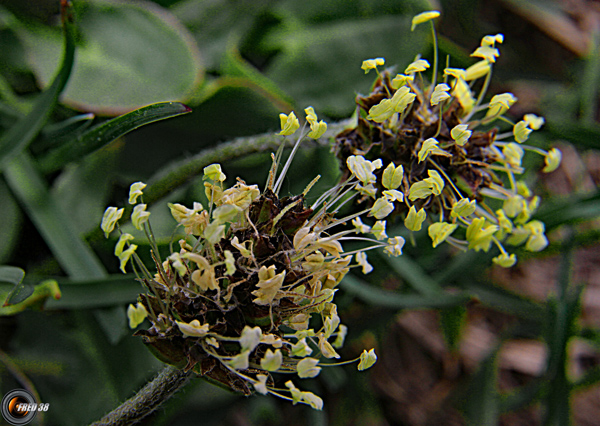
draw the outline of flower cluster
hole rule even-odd
[[[336,287],[351,268],[356,267],[367,273],[372,269],[365,252],[378,247],[395,256],[401,254],[404,241],[401,237],[387,238],[384,217],[392,212],[395,202],[403,197],[396,189],[402,180],[401,170],[387,168],[380,183],[372,172],[381,166],[381,161],[372,162],[360,156],[351,157],[353,177],[323,193],[310,207],[305,206],[305,197],[317,178],[300,195],[280,198],[278,194],[295,152],[304,136],[304,125],[290,155],[278,175],[283,148],[273,155],[273,165],[264,191],[239,179],[233,186],[226,187],[226,176],[218,163],[204,168],[204,185],[208,203],[206,207],[196,201],[191,208],[180,204],[169,204],[170,212],[185,236],[179,241],[179,247],[162,260],[154,239],[142,193],[145,185],[139,181],[131,185],[129,202],[133,205],[132,224],[145,232],[150,243],[155,264],[152,273],[137,256],[133,236],[118,229],[120,235],[115,250],[123,271],[130,264],[148,291],[139,296],[139,302],[128,309],[129,324],[134,329],[148,318],[151,327],[137,332],[158,358],[165,362],[196,373],[246,395],[255,392],[275,395],[321,410],[322,400],[312,393],[299,390],[290,379],[284,387],[278,387],[271,373],[292,373],[303,379],[317,376],[323,366],[337,365],[358,361],[358,370],[369,368],[377,360],[373,350],[365,350],[356,360],[336,363],[329,361],[340,357],[336,350],[342,347],[348,328],[341,323],[334,300]],[[375,207],[343,218],[335,218],[341,207],[361,193],[370,192],[377,183],[387,188]],[[117,228],[124,209],[108,207],[100,225],[107,236]],[[313,108],[307,108],[308,137],[319,138],[327,128],[326,122],[318,121]],[[281,115],[281,135],[293,135],[301,127],[294,112]],[[359,239],[365,247],[345,252],[342,242]],[[363,224],[360,218],[369,214],[379,220],[371,228]]]
[[[494,64],[499,55],[497,46],[503,42],[503,34],[484,36],[480,46],[470,55],[480,60],[466,69],[446,67],[438,76],[436,35],[432,20],[440,15],[438,11],[429,11],[416,16],[413,20],[413,27],[425,22],[431,22],[434,44],[434,60],[431,83],[422,75],[431,67],[427,60],[418,58],[401,73],[380,72],[377,67],[385,64],[383,57],[363,61],[362,68],[366,73],[374,69],[378,75],[371,94],[356,97],[360,114],[355,128],[345,130],[336,137],[336,150],[347,176],[357,176],[362,183],[357,187],[363,196],[359,201],[373,206],[376,219],[395,208],[394,216],[402,215],[406,227],[412,231],[420,231],[425,223],[434,248],[445,241],[460,248],[488,251],[493,243],[501,253],[492,260],[505,268],[514,265],[517,257],[507,252],[504,245],[525,245],[525,250],[536,251],[544,249],[548,243],[544,233],[544,223],[531,219],[539,203],[539,197],[533,195],[525,183],[516,179],[524,172],[522,160],[525,151],[533,151],[545,156],[544,173],[557,169],[561,159],[561,152],[555,148],[548,151],[524,144],[532,131],[537,130],[543,125],[544,119],[533,114],[527,114],[515,123],[504,115],[517,100],[512,93],[497,94],[484,103]],[[372,171],[380,169],[365,179],[366,168],[361,166],[363,174],[357,174],[357,155],[365,157],[360,162],[371,160]],[[499,122],[506,130],[501,132],[491,125]],[[373,184],[377,176],[382,176],[378,186]]]

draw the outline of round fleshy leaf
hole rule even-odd
[[[152,3],[141,1],[133,3],[102,0],[91,2],[85,2],[79,11],[77,18],[81,41],[77,48],[74,68],[61,102],[73,107],[107,115],[118,115],[152,103],[167,101],[186,101],[201,82],[203,72],[199,57],[199,52],[187,30],[167,11]],[[41,86],[47,86],[61,57],[62,39],[60,32],[42,28],[30,27],[28,31],[22,30],[19,34],[24,41],[30,54],[32,68]]]

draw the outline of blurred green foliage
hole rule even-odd
[[[267,135],[262,151],[249,146],[255,135],[278,128],[278,113],[312,106],[332,123],[353,114],[355,93],[367,93],[373,80],[360,69],[362,59],[382,56],[401,69],[419,53],[429,54],[430,36],[426,29],[409,30],[411,16],[432,7],[424,0],[320,0],[299,2],[290,0],[166,0],[129,3],[105,0],[74,0],[73,21],[68,20],[62,35],[57,1],[48,1],[47,16],[40,16],[13,2],[0,9],[0,264],[0,288],[0,294],[18,304],[31,294],[47,298],[44,312],[29,309],[16,315],[0,309],[1,393],[17,387],[31,388],[51,407],[42,422],[48,425],[79,425],[93,421],[125,399],[156,373],[161,366],[127,329],[125,308],[142,289],[132,276],[120,274],[113,252],[114,241],[105,241],[98,228],[105,205],[123,205],[129,183],[139,179],[147,182],[153,225],[162,244],[168,244],[173,223],[165,205],[170,200],[188,204],[205,196],[197,174],[209,163],[222,160],[225,173],[257,184],[264,182],[277,141]],[[550,230],[569,230],[571,236],[550,246],[547,253],[562,253],[562,270],[554,299],[542,304],[491,284],[485,275],[491,257],[478,253],[453,255],[447,247],[432,250],[426,234],[416,234],[417,245],[395,260],[376,254],[369,259],[377,271],[367,277],[351,275],[342,283],[339,298],[342,319],[351,327],[347,354],[358,354],[363,342],[375,338],[381,346],[397,313],[414,309],[437,309],[449,348],[457,348],[469,299],[516,318],[518,325],[501,338],[524,336],[546,342],[550,352],[543,377],[513,394],[502,394],[498,391],[496,352],[492,352],[465,385],[461,408],[469,424],[496,425],[500,414],[540,401],[547,425],[569,425],[572,384],[565,373],[568,342],[578,336],[600,345],[598,329],[582,329],[577,325],[581,288],[570,281],[571,257],[576,246],[598,244],[597,230],[577,231],[576,224],[600,217],[599,192],[588,193],[545,199],[538,216]],[[263,397],[243,399],[196,380],[147,423],[155,425],[225,424],[242,424],[236,416],[243,416],[251,424],[386,424],[384,406],[368,384],[368,376],[337,367],[305,386],[327,396],[323,413]],[[580,151],[599,148],[600,129],[595,118],[600,70],[598,51],[553,73],[533,63],[533,69],[504,66],[504,55],[511,64],[527,61],[521,46],[508,37],[498,64],[498,87],[516,80],[539,88],[544,97],[536,106],[548,125],[532,139],[534,144],[546,147],[558,139],[568,140]],[[441,58],[448,54],[462,67],[482,35],[505,30],[478,18],[483,1],[442,2]],[[283,190],[297,194],[317,172],[324,176],[318,185],[329,186],[339,178],[338,165],[328,148],[312,146],[300,152]],[[597,367],[576,386],[591,386],[600,379]],[[58,282],[62,297],[43,292],[50,278]]]

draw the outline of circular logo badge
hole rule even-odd
[[[29,424],[34,418],[37,412],[37,404],[33,396],[28,391],[21,389],[16,389],[7,393],[2,399],[0,407],[0,411],[5,420],[11,425],[17,426]]]

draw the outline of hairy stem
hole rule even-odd
[[[216,162],[221,162],[238,158],[255,153],[276,150],[283,142],[291,147],[291,142],[283,138],[276,133],[268,133],[255,136],[238,138],[201,151],[193,156],[170,164],[155,174],[148,183],[148,187],[144,191],[144,201],[150,204],[166,195],[195,176],[201,174],[204,167]],[[323,145],[327,145],[330,138],[338,134],[349,124],[345,121],[337,123],[331,123],[326,133],[316,142]]]
[[[192,373],[183,371],[171,366],[166,366],[152,381],[147,384],[134,396],[106,415],[101,419],[88,426],[127,426],[136,424],[152,413],[187,383],[192,375]]]
[[[230,160],[256,153],[277,150],[282,143],[290,145],[292,144],[274,132],[265,134],[247,137],[240,137],[203,150],[191,157],[168,164],[153,176],[144,190],[144,203],[151,205],[191,179],[203,172],[203,168],[213,163]],[[352,119],[328,124],[328,129],[324,135],[314,142],[323,146],[328,146],[330,138],[334,137],[344,129],[350,125]],[[103,233],[98,226],[86,239],[91,242],[103,239]],[[132,210],[131,206],[127,206],[122,221],[126,220],[130,217]]]

